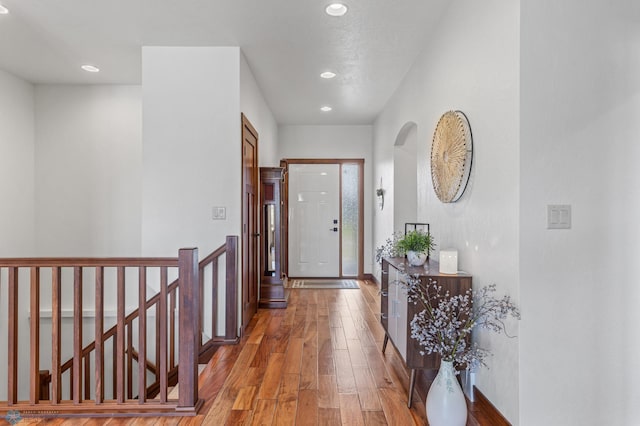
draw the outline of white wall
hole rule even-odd
[[[34,217],[34,202],[35,198],[34,179],[34,89],[32,85],[0,69],[0,257],[12,257],[33,256],[35,248]],[[7,275],[5,270],[0,276],[0,348],[0,384],[7,384],[7,354],[6,347],[8,327],[8,313],[7,296],[8,292]],[[28,286],[21,286],[18,296],[19,300],[28,300]],[[28,362],[22,362],[19,366],[19,375],[24,376],[28,371]],[[8,387],[0,385],[0,400],[6,399]],[[26,351],[23,347],[18,354],[22,359],[28,359],[28,344]],[[20,316],[24,316],[21,309]]]
[[[35,135],[35,149],[31,157],[31,172],[36,186],[31,215],[36,215],[29,228],[35,233],[35,256],[140,256],[141,182],[141,95],[139,86],[106,86],[36,85],[32,111],[36,117],[31,130]],[[45,312],[50,312],[51,305],[50,271],[44,270],[41,282],[41,369],[50,369],[51,322]],[[91,316],[94,306],[93,283],[87,273],[84,289],[85,330],[82,337],[85,344],[93,340],[93,320]],[[19,365],[20,377],[28,377],[29,342],[27,333],[21,333],[19,341],[20,360]],[[65,361],[71,356],[73,332],[71,319],[63,319],[62,356]],[[62,310],[66,313],[73,311],[73,303],[70,270],[64,270]],[[19,310],[19,328],[29,330],[29,303],[21,303]],[[105,306],[107,310],[115,310],[115,293],[107,290],[105,294]],[[27,276],[21,276],[20,287],[26,290],[20,298],[23,302],[29,300]],[[130,281],[128,302],[132,307],[137,293],[134,279]],[[28,397],[27,381],[21,381],[20,398]]]
[[[32,85],[0,69],[0,201],[0,257],[33,256],[35,240],[34,228],[34,202],[35,198],[34,175],[34,89]]]
[[[496,282],[499,293],[506,293],[518,300],[519,282],[518,268],[519,146],[519,110],[519,2],[465,0],[451,3],[431,37],[425,41],[425,48],[374,124],[374,175],[376,183],[382,177],[384,187],[393,188],[393,157],[394,143],[403,125],[411,121],[417,123],[418,193],[418,221],[429,223],[439,249],[453,247],[459,250],[459,268],[472,274],[475,288]],[[429,158],[433,132],[440,116],[450,109],[459,109],[467,114],[472,128],[474,143],[474,159],[469,186],[458,203],[444,204],[437,199],[432,187]],[[478,343],[495,354],[488,361],[490,369],[482,369],[477,378],[477,386],[512,423],[517,424],[519,404],[518,340],[480,332],[475,338]],[[374,246],[380,246],[393,230],[393,204],[381,211],[377,210],[374,219]],[[519,335],[517,322],[509,322],[509,332]],[[394,197],[387,197],[391,205]]]
[[[258,149],[258,154],[259,166],[263,166],[270,167],[279,166],[278,149],[278,127],[270,108],[266,102],[244,55],[240,54],[240,106],[241,110],[249,120],[259,134]]]
[[[141,102],[140,87],[112,86],[34,86],[1,73],[2,94],[0,108],[3,150],[0,162],[7,160],[0,168],[0,173],[10,172],[11,176],[0,181],[10,183],[16,193],[2,192],[9,202],[1,204],[13,208],[12,213],[0,222],[10,224],[12,228],[1,234],[3,256],[138,256],[140,251]],[[29,331],[29,288],[27,274],[21,274],[18,315],[18,325],[21,330]],[[50,369],[50,320],[45,316],[41,321],[41,369]],[[29,342],[27,333],[19,333],[19,377],[28,377]],[[50,310],[51,296],[48,272],[44,271],[41,280],[41,311]],[[68,358],[73,335],[69,319],[64,319],[65,334],[63,338],[63,357]],[[65,272],[63,311],[71,310],[73,302],[69,275]],[[85,286],[85,308],[89,313],[93,308],[93,285]],[[6,383],[6,351],[0,351],[0,383]],[[0,290],[0,310],[6,313],[6,280],[4,276]],[[0,315],[0,340],[6,342],[6,316]],[[27,381],[21,381],[19,398],[28,398]],[[85,344],[92,340],[92,331],[84,331]],[[107,309],[113,308],[112,299],[107,291],[106,302]],[[0,399],[6,397],[6,387],[0,387]],[[87,330],[91,330],[92,320],[86,319]]]
[[[36,150],[35,154],[36,210],[36,231],[37,251],[39,256],[139,256],[141,249],[141,183],[142,169],[141,122],[141,91],[139,86],[119,86],[39,85],[36,89]]]
[[[640,416],[640,366],[640,343],[637,326],[640,322],[639,256],[640,172],[638,168],[640,123],[640,11],[637,2],[617,0],[611,2],[570,0],[562,2],[544,0],[522,2],[521,88],[521,304],[522,308],[521,341],[521,425],[636,425]],[[570,204],[572,208],[572,228],[568,230],[546,230],[546,208],[547,204]]]
[[[142,252],[149,256],[174,256],[180,247],[199,247],[199,257],[203,257],[225,242],[225,235],[241,235],[241,166],[240,101],[240,50],[236,47],[143,47],[142,59],[143,127],[143,163]],[[212,220],[212,206],[226,207],[226,220]]]
[[[363,126],[285,125],[281,125],[279,129],[279,158],[326,158],[347,159],[364,158],[364,240],[364,273],[371,273],[373,269],[373,256],[371,234],[372,211],[377,202],[373,185],[372,170],[372,126]]]
[[[405,223],[416,223],[419,212],[417,207],[418,181],[417,164],[418,166],[417,148],[418,144],[417,137],[417,127],[415,123],[408,123],[403,126],[394,144],[393,157],[394,185],[392,191],[387,190],[393,197],[393,204],[389,204],[394,207],[393,215],[394,221],[394,232],[404,232]]]

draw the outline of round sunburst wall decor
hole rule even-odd
[[[460,111],[448,111],[441,116],[434,133],[431,151],[431,172],[434,190],[438,198],[444,203],[451,203],[457,201],[462,195],[467,185],[471,169],[473,144],[469,123],[464,113]]]

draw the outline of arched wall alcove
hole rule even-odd
[[[417,124],[411,121],[404,124],[397,135],[394,145],[394,173],[393,190],[394,198],[393,203],[394,231],[404,231],[404,224],[408,222],[416,222],[417,212]]]

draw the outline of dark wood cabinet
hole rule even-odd
[[[417,274],[424,283],[428,283],[429,279],[435,281],[453,295],[464,294],[472,285],[472,277],[467,274],[460,273],[453,275],[439,273],[439,263],[430,259],[424,266],[414,267],[409,265],[404,258],[384,258],[382,264],[381,291],[381,322],[385,330],[384,353],[388,341],[391,341],[411,372],[408,400],[408,405],[411,405],[412,394],[417,380],[419,386],[425,386],[430,380],[424,370],[439,369],[440,356],[434,354],[428,355],[420,355],[421,348],[415,339],[411,338],[410,322],[419,311],[419,307],[412,303],[408,303],[406,290],[402,283],[406,281],[403,272],[413,276]]]
[[[261,275],[259,308],[286,308],[287,304],[282,271],[282,227],[283,223],[282,210],[283,168],[277,167],[261,167],[260,171],[261,207],[260,218],[261,222],[260,239],[260,271]]]

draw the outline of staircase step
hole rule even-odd
[[[172,399],[178,399],[179,397],[179,386],[177,385],[173,387],[168,388],[168,394],[167,398],[171,400]],[[198,364],[198,376],[200,375],[207,365],[208,364]]]
[[[173,387],[169,388],[167,398],[170,400],[179,398],[179,391],[178,386]]]

